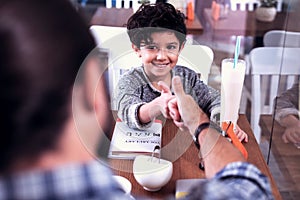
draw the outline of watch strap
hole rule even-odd
[[[199,136],[204,129],[209,128],[210,124],[210,122],[205,122],[207,123],[203,123],[198,126],[194,134],[194,142],[197,148],[200,149],[200,145],[198,139]]]

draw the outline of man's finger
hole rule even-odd
[[[173,122],[178,128],[183,129],[185,128],[184,123],[181,121],[179,121],[173,120]]]
[[[183,89],[183,87],[179,76],[175,76],[174,78],[173,76],[172,83],[172,87],[174,91],[176,97],[181,98],[185,93]]]
[[[168,103],[169,110],[170,109],[177,109],[178,107],[177,103],[177,99],[175,98],[171,99]]]

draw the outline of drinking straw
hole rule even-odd
[[[240,46],[241,36],[237,36],[236,44],[235,48],[234,59],[234,63],[233,68],[235,68],[237,64],[238,59],[240,50]]]

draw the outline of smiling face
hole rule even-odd
[[[134,45],[134,49],[141,58],[143,63],[144,69],[147,75],[151,82],[164,81],[168,80],[171,76],[170,71],[177,63],[179,54],[183,46],[184,45],[180,46],[180,43],[174,32],[168,31],[163,32],[155,32],[151,34],[151,41],[149,44],[142,41],[139,49]]]

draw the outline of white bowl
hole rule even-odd
[[[115,175],[113,177],[123,190],[124,190],[125,194],[126,194],[130,195],[132,187],[132,185],[130,181],[124,177]]]
[[[172,162],[163,159],[159,159],[155,157],[140,155],[141,156],[136,156],[136,157],[133,164],[133,174],[136,180],[145,190],[152,191],[157,191],[161,189],[164,185],[168,183],[171,178],[173,171],[173,167]]]

